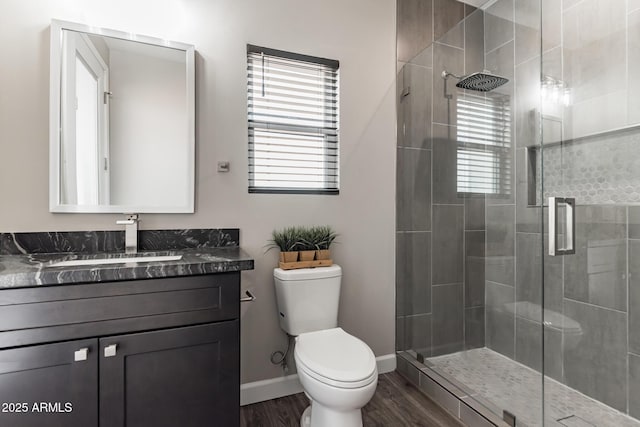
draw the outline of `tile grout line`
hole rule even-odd
[[[592,303],[582,301],[571,298],[569,298],[565,296],[564,299],[565,300],[569,302],[586,305],[589,306],[599,309],[613,312],[627,316],[627,312],[621,310],[603,306]]]
[[[514,37],[509,39],[491,50],[484,53],[485,56],[495,52],[500,49],[506,46],[510,43],[515,41],[515,22],[514,24]],[[515,65],[515,61],[514,59],[514,63]],[[515,11],[515,6],[514,9]],[[515,51],[515,46],[514,49]]]

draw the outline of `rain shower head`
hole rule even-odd
[[[445,71],[442,72],[442,77],[446,80],[450,76],[459,80],[455,86],[464,89],[485,92],[493,90],[507,83],[509,80],[503,77],[483,72],[478,72],[465,76],[459,76]]]

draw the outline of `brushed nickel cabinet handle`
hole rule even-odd
[[[88,357],[89,348],[82,348],[74,352],[74,361],[78,362],[79,361],[86,361]]]
[[[104,348],[104,357],[112,357],[116,356],[117,350],[117,344],[111,344],[113,345],[109,345]]]

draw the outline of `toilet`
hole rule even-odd
[[[274,277],[280,327],[290,335],[296,336],[294,355],[300,381],[311,404],[304,412],[300,421],[301,427],[362,427],[361,408],[369,402],[375,392],[378,376],[375,356],[367,344],[338,327],[337,322],[342,271],[339,265],[326,267],[290,270],[274,269]]]

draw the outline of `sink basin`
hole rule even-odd
[[[135,256],[119,258],[104,258],[90,259],[70,260],[55,262],[48,265],[48,267],[66,267],[90,265],[124,264],[125,263],[145,263],[152,262],[175,261],[182,259],[182,255],[171,255],[167,256]]]

